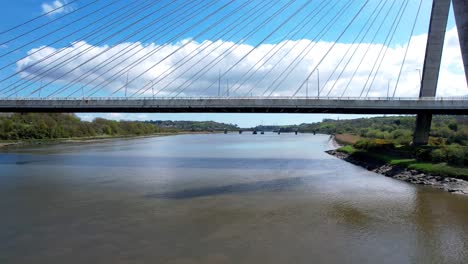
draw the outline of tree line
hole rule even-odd
[[[408,145],[411,143],[416,120],[414,116],[392,116],[388,117],[363,118],[350,120],[336,120],[326,119],[322,122],[310,124],[302,124],[297,129],[302,132],[310,132],[314,131],[327,134],[353,134],[365,138],[390,140],[395,143],[401,145]],[[468,116],[434,116],[430,134],[431,138],[431,145],[446,145],[455,144],[468,146]]]
[[[16,113],[9,116],[0,116],[0,140],[21,140],[44,139],[75,138],[107,136],[115,136],[146,135],[164,132],[158,126],[142,122],[128,121],[118,121],[108,120],[101,118],[97,118],[90,122],[80,120],[75,114],[67,114],[49,113],[51,114],[36,113],[20,114]]]
[[[90,122],[82,120],[73,114],[47,113],[32,113],[22,114],[16,113],[9,115],[0,115],[0,140],[33,140],[71,138],[100,137],[105,136],[113,137],[122,136],[135,136],[148,135],[160,133],[185,132],[209,132],[229,130],[234,131],[239,129],[236,125],[220,123],[212,121],[205,121],[201,122],[193,121],[120,121],[108,120],[101,118],[97,118]]]

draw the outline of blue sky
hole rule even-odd
[[[142,40],[145,35],[149,34],[157,28],[162,28],[169,23],[174,24],[177,17],[181,19],[193,12],[194,17],[185,24],[186,33],[183,26],[171,28],[167,33],[155,36],[142,43],[142,47],[154,45],[164,45],[170,42],[176,49],[182,40],[194,38],[194,42],[217,41],[215,33],[240,20],[255,17],[255,21],[251,22],[249,26],[228,38],[229,34],[220,39],[225,43],[242,41],[245,46],[254,47],[264,38],[290,16],[297,14],[267,39],[259,49],[281,44],[285,36],[291,35],[286,40],[299,41],[314,40],[326,23],[336,15],[340,9],[346,7],[346,11],[335,26],[326,34],[315,41],[331,45],[336,41],[342,30],[363,5],[362,11],[354,22],[339,40],[339,44],[352,44],[356,36],[361,30],[366,21],[383,2],[376,0],[370,0],[364,7],[365,0],[340,0],[336,1],[320,0],[311,1],[301,0],[294,1],[280,0],[270,3],[261,0],[249,1],[176,1],[168,0],[154,1],[136,0],[132,1],[116,0],[79,0],[52,14],[46,15],[31,23],[0,36],[1,43],[18,36],[41,25],[49,24],[40,29],[0,46],[0,55],[32,42],[6,56],[1,58],[0,67],[12,63],[25,56],[34,49],[45,45],[52,50],[70,47],[73,41],[84,41],[97,50],[99,48],[118,45],[120,40],[131,33],[131,29],[136,29],[159,19],[158,22],[128,38],[124,42],[135,43]],[[260,124],[278,124],[283,125],[319,121],[324,118],[348,118],[356,116],[336,115],[271,115],[207,114],[168,114],[126,115],[104,114],[94,115],[85,114],[82,118],[91,119],[97,116],[118,119],[165,119],[188,120],[212,120],[248,126]],[[17,0],[4,2],[0,18],[0,32],[26,21],[40,15],[50,9],[68,3],[63,0]],[[106,29],[106,37],[132,23],[136,24],[106,40],[95,35],[85,38],[81,38],[112,18],[111,13],[119,14],[119,9],[146,4],[148,5],[134,16],[124,19],[119,26]],[[403,16],[404,22],[399,26],[395,37],[389,46],[397,51],[402,50],[407,43],[413,20],[419,4],[419,0],[411,0]],[[426,35],[432,1],[423,0],[420,17],[417,22],[414,36]],[[316,29],[306,26],[296,32],[291,32],[292,28],[309,18],[314,10],[327,3],[330,10],[311,22],[316,24]],[[246,32],[275,12],[279,12],[277,16],[249,38],[243,39]],[[23,65],[15,64],[0,71],[1,80],[14,73]],[[44,79],[38,80],[21,92],[20,96],[25,96],[36,89]],[[16,76],[0,84],[0,89],[15,82],[22,82],[25,76]],[[411,66],[413,73],[408,73],[408,87],[415,84],[414,68],[420,68],[415,59],[416,66]],[[373,43],[377,47],[385,41],[385,34],[379,34]],[[65,79],[50,85],[45,92],[60,88]],[[311,53],[310,64],[316,62],[316,57],[325,52],[318,50]],[[394,8],[387,13],[389,17],[395,16],[399,8]],[[41,38],[52,30],[71,24],[46,37]],[[452,13],[447,28],[454,28],[454,21]],[[76,34],[50,45],[57,40],[81,29]],[[202,17],[214,12],[209,19],[198,24]],[[247,16],[247,11],[263,6],[255,11],[253,16]],[[384,20],[384,28],[389,28],[392,20]],[[99,92],[95,96],[108,96],[105,90]],[[395,0],[395,6],[399,6],[405,0]],[[195,9],[203,6],[202,11],[198,14]],[[327,70],[323,69],[323,78],[326,79]],[[281,7],[289,3],[289,6],[280,12]],[[382,77],[379,81],[387,83],[386,77]],[[456,66],[449,65],[455,71],[460,71]],[[366,37],[363,42],[368,43],[371,37]],[[147,18],[138,23],[138,18]],[[45,77],[45,82],[54,77]],[[79,87],[81,82],[70,88]],[[200,34],[209,27],[205,34]],[[99,19],[100,23],[92,24]],[[313,67],[307,66],[304,71]],[[91,15],[84,16],[92,12],[96,12]],[[219,26],[214,24],[220,20]],[[307,32],[307,28],[315,29]],[[116,88],[122,81],[118,84],[113,84]],[[32,62],[36,58],[29,58]],[[238,76],[242,76],[241,70]],[[298,79],[305,77],[294,77]]]

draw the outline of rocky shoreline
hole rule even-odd
[[[346,153],[339,152],[335,150],[329,150],[327,153],[341,159],[364,168],[370,171],[381,174],[385,176],[415,184],[431,186],[435,188],[441,189],[451,193],[458,194],[468,195],[468,181],[449,177],[444,177],[422,173],[422,172],[388,164],[377,160],[364,160],[358,159]]]

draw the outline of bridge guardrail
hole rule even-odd
[[[349,101],[355,100],[364,101],[461,101],[468,100],[468,96],[448,97],[373,97],[304,97],[254,97],[219,97],[215,96],[213,97],[83,97],[56,97],[50,98],[14,97],[0,98],[0,100],[11,101],[16,101],[20,100],[23,101],[27,100],[34,101],[51,101],[58,100],[65,101],[88,100],[128,100],[172,100],[176,99],[185,100],[199,100],[222,99],[228,100],[229,99],[235,100],[244,99],[242,100],[251,99],[269,99],[276,100],[274,99],[282,100],[286,99],[305,100],[326,100]]]

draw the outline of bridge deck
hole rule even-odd
[[[147,113],[158,112],[183,112],[208,113],[212,112],[221,113],[333,113],[356,114],[416,114],[423,113],[440,114],[463,115],[468,114],[468,97],[452,98],[296,98],[275,97],[267,98],[222,98],[216,97],[214,98],[86,98],[40,99],[26,98],[22,99],[18,98],[0,99],[0,112],[125,112],[143,112]]]

